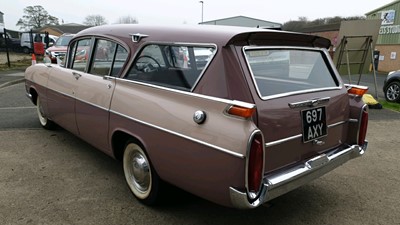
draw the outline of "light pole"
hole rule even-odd
[[[203,9],[204,3],[204,1],[199,1],[200,4],[201,2],[201,21],[203,24],[203,11],[204,7]]]

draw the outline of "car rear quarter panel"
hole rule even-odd
[[[244,188],[245,174],[245,158],[249,138],[252,132],[257,129],[252,121],[226,115],[224,112],[229,103],[198,95],[190,94],[158,88],[118,79],[111,107],[110,125],[111,133],[118,131],[123,131],[138,139],[143,145],[153,165],[161,178],[183,189],[215,202],[226,205],[230,205],[230,200],[228,190],[230,186]],[[193,121],[193,115],[198,109],[205,112],[207,116],[205,122],[199,125]]]

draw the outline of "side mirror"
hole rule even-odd
[[[51,67],[51,60],[49,56],[47,55],[45,55],[45,57],[43,59],[44,64],[48,67]]]

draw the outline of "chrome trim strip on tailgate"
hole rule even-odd
[[[328,153],[319,155],[301,164],[284,170],[277,173],[271,174],[264,176],[262,189],[258,198],[250,202],[246,192],[241,191],[233,187],[229,187],[231,201],[232,205],[237,208],[247,209],[250,208],[255,208],[268,201],[295,189],[323,175],[340,166],[351,159],[356,158],[363,155],[367,148],[367,143],[363,146],[353,145],[341,150],[335,149]]]
[[[265,147],[269,147],[281,144],[285,142],[286,142],[299,138],[303,137],[302,136],[302,134],[297,134],[299,135],[296,135],[285,138],[270,142],[266,143],[265,142]],[[328,128],[331,128],[344,124],[348,122],[352,122],[352,119],[349,119],[349,121],[342,121],[332,124],[328,125]]]

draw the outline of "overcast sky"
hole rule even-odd
[[[24,15],[23,9],[28,6],[41,5],[49,14],[58,18],[60,22],[69,23],[78,23],[82,24],[86,16],[97,14],[104,16],[109,24],[116,23],[120,17],[127,16],[131,16],[137,18],[140,24],[196,24],[201,22],[202,4],[197,0],[146,0],[142,1],[132,0],[70,0],[66,1],[50,0],[0,0],[0,11],[4,13],[5,27],[8,29],[19,30],[15,23]],[[268,0],[203,0],[204,14],[204,21],[212,20],[241,15],[268,21],[282,23],[292,20],[296,20],[300,17],[307,17],[310,21],[319,18],[339,16],[345,17],[352,16],[361,16],[368,12],[392,2],[394,0],[278,0],[272,1]]]

